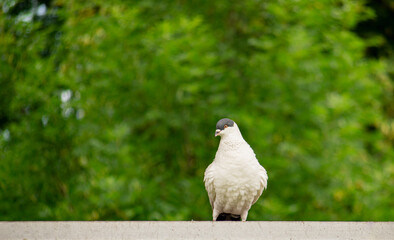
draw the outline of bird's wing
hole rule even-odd
[[[261,166],[260,165],[259,173],[259,177],[260,185],[258,190],[257,191],[257,195],[254,196],[253,203],[251,204],[254,204],[258,199],[261,195],[264,189],[268,188],[267,187],[268,176],[266,170]]]
[[[207,191],[212,209],[213,209],[214,205],[215,197],[216,199],[216,194],[214,184],[214,170],[215,168],[213,163],[211,163],[206,170],[204,175],[204,179],[205,187]]]

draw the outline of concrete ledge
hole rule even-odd
[[[10,240],[17,239],[99,239],[270,239],[274,240],[281,239],[363,239],[394,239],[394,222],[279,222],[212,222],[208,221],[204,222],[195,222],[197,221],[185,222],[138,221],[106,222],[71,222],[0,222],[0,239],[6,239]]]

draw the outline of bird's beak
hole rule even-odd
[[[216,129],[215,133],[215,137],[219,135],[221,131],[220,129]]]

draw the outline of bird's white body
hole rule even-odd
[[[220,213],[226,213],[241,216],[242,221],[246,221],[249,209],[258,199],[267,185],[268,176],[265,169],[259,164],[254,152],[247,142],[243,138],[235,122],[233,127],[228,127],[225,134],[221,135],[221,140],[214,160],[205,171],[204,181],[206,189],[208,193],[213,212],[213,218],[215,221]]]

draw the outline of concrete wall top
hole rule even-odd
[[[101,239],[268,239],[275,240],[290,239],[294,240],[301,239],[363,239],[367,240],[378,239],[394,240],[394,222],[284,222],[278,221],[272,222],[266,221],[250,222],[214,222],[208,221],[204,222],[194,221],[185,222],[171,221],[166,222],[158,221],[150,221],[86,222],[71,221],[43,222],[22,222],[0,222],[0,239],[5,239],[9,240],[18,239],[90,239],[94,240]]]

